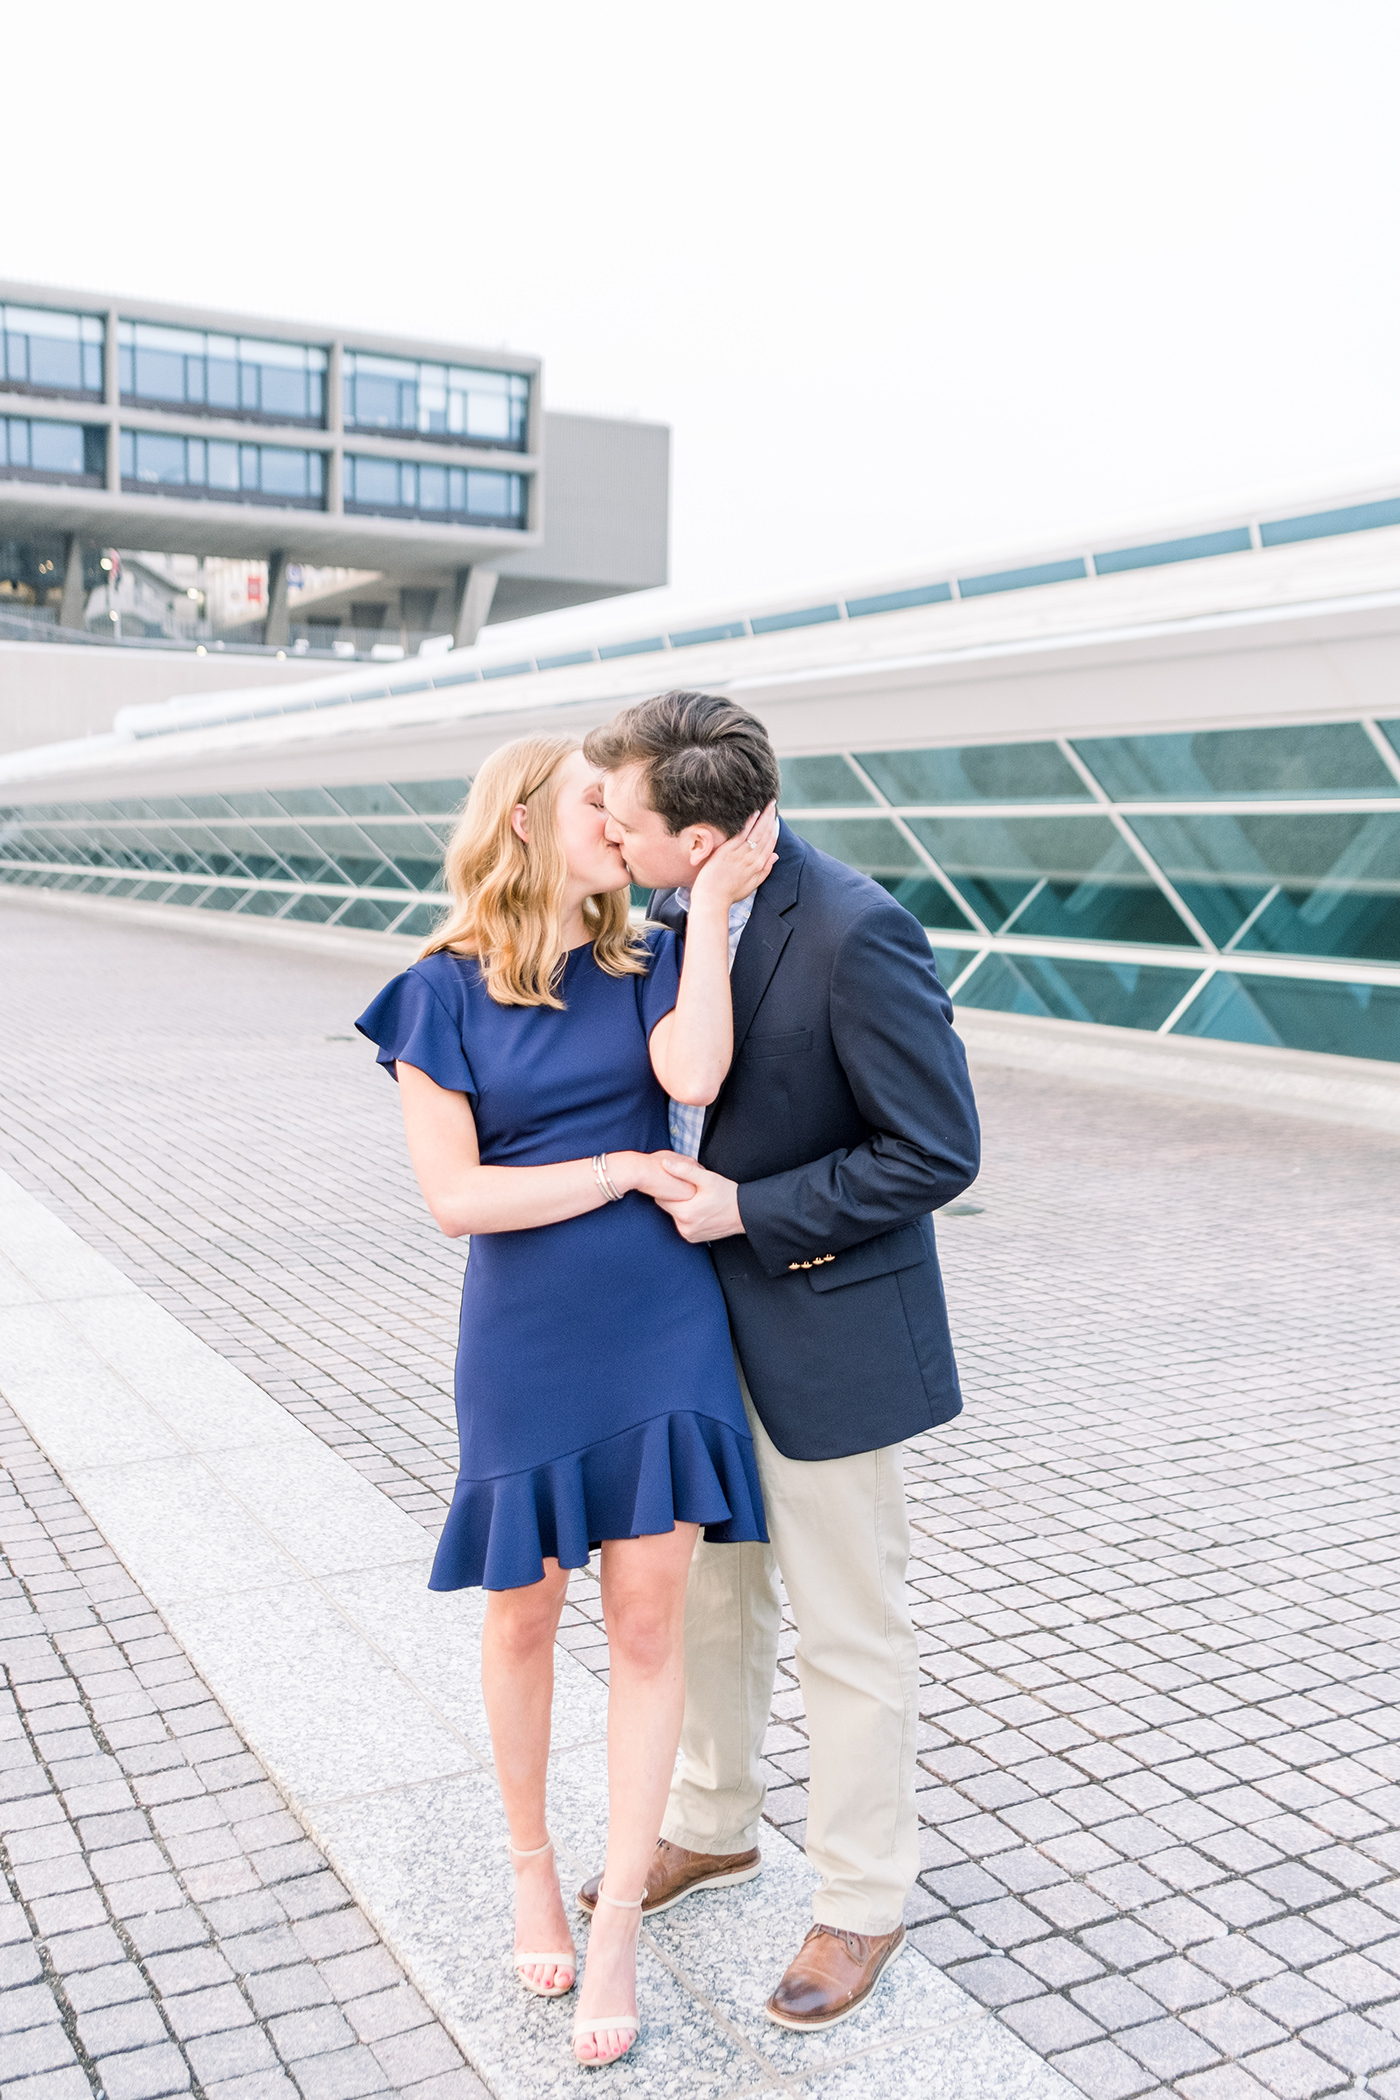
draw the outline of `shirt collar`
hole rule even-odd
[[[741,913],[746,917],[751,909],[756,895],[756,891],[730,905],[729,916],[731,924],[736,914]],[[676,901],[682,911],[688,914],[691,907],[691,888],[687,886],[676,889],[674,893]]]

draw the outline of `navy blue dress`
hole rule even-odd
[[[546,1555],[578,1568],[601,1541],[668,1532],[677,1520],[701,1524],[712,1542],[766,1540],[752,1441],[737,1384],[724,1301],[707,1250],[687,1243],[651,1199],[633,1191],[620,1201],[548,1227],[473,1236],[464,1284],[455,1381],[462,1465],[429,1585],[436,1590],[518,1587],[540,1580]],[[559,989],[565,1009],[503,1006],[489,998],[476,962],[441,951],[415,964],[382,990],[356,1024],[390,1072],[399,1058],[471,1101],[483,1164],[527,1167],[618,1150],[668,1150],[667,1100],[649,1065],[649,1032],[677,1002],[679,959],[675,934],[649,928],[649,974],[612,977],[598,966],[590,944],[570,951]]]

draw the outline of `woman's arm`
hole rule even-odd
[[[400,1060],[396,1065],[411,1162],[429,1210],[446,1236],[514,1231],[556,1223],[601,1207],[607,1201],[588,1158],[529,1168],[481,1165],[475,1121],[467,1095],[442,1088],[423,1071]],[[615,1188],[624,1195],[632,1190],[676,1200],[694,1192],[691,1184],[675,1177],[660,1164],[662,1155],[617,1150],[607,1155],[607,1172]]]
[[[692,885],[677,1006],[656,1025],[650,1038],[651,1063],[658,1081],[671,1098],[684,1104],[707,1106],[717,1097],[733,1056],[733,1014],[729,980],[729,914],[731,905],[752,894],[776,863],[776,805],[771,805],[751,819],[739,834],[720,845],[698,871]]]

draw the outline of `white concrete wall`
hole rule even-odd
[[[202,658],[186,652],[165,652],[109,647],[0,641],[0,753],[29,748],[110,730],[117,709],[128,705],[158,703],[181,693],[207,692],[295,682],[327,673],[328,663],[212,654]]]

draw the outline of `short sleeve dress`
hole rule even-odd
[[[707,1250],[685,1242],[653,1200],[633,1191],[619,1201],[548,1227],[473,1236],[464,1283],[455,1382],[461,1469],[429,1584],[435,1590],[520,1587],[541,1579],[545,1555],[577,1568],[602,1541],[670,1531],[677,1520],[700,1524],[712,1542],[763,1541],[766,1535],[752,1442],[738,1387],[724,1303]],[[400,1059],[471,1101],[483,1164],[528,1167],[615,1151],[668,1149],[667,1100],[649,1065],[649,1032],[677,1002],[679,957],[674,933],[648,928],[648,974],[612,976],[599,967],[590,944],[569,952],[559,989],[565,1008],[504,1006],[489,998],[477,962],[442,951],[415,964],[381,991],[357,1023],[391,1074]]]

